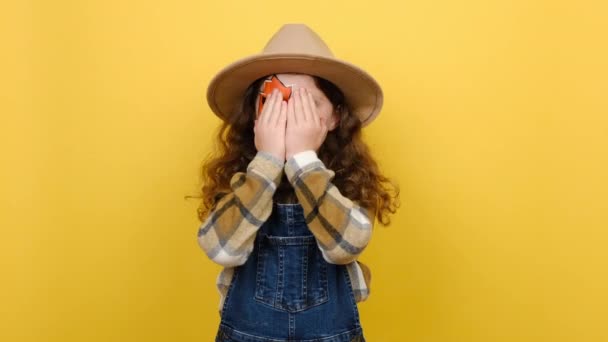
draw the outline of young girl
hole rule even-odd
[[[239,60],[220,71],[209,84],[207,99],[211,108],[223,121],[218,138],[218,153],[203,164],[202,202],[198,212],[202,224],[198,232],[198,243],[210,259],[224,267],[216,279],[220,295],[219,312],[221,319],[215,342],[226,341],[365,341],[356,304],[369,297],[371,276],[369,268],[357,259],[370,241],[375,217],[384,225],[391,223],[387,215],[396,211],[399,188],[380,173],[361,136],[361,130],[378,115],[382,105],[382,89],[369,74],[352,64],[336,59],[321,38],[306,25],[290,24],[283,26],[271,39],[261,53]]]

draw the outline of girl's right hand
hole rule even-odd
[[[258,151],[264,151],[276,156],[280,161],[285,161],[285,140],[286,122],[287,102],[283,100],[283,96],[281,92],[276,89],[274,89],[270,97],[266,99],[263,109],[254,124],[255,146]]]

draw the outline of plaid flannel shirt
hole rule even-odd
[[[288,180],[294,188],[298,201],[302,206],[308,227],[315,238],[325,260],[330,263],[345,265],[349,275],[356,302],[366,301],[370,293],[371,274],[369,268],[357,259],[370,241],[375,215],[369,208],[362,207],[341,194],[332,182],[335,172],[326,168],[313,149],[295,154],[285,162],[264,151],[259,151],[249,164],[246,172],[238,172],[233,175],[230,182],[231,191],[219,199],[198,229],[198,244],[210,259],[223,267],[216,280],[216,285],[220,294],[219,309],[220,315],[227,292],[233,276],[235,267],[244,264],[252,251],[257,231],[271,214],[274,193],[281,180],[283,167]]]

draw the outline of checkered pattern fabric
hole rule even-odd
[[[231,178],[229,191],[219,194],[218,200],[198,230],[198,244],[211,260],[223,267],[216,280],[216,285],[220,295],[220,312],[234,272],[234,268],[245,263],[252,251],[257,231],[272,213],[273,196],[281,180],[283,170],[294,189],[299,202],[302,206],[307,225],[314,236],[325,260],[330,263],[345,265],[349,275],[356,301],[360,302],[368,298],[370,292],[371,274],[369,268],[357,259],[370,241],[375,216],[371,209],[362,207],[342,194],[332,182],[335,175],[334,171],[327,169],[314,151],[310,150],[295,154],[285,162],[264,151],[259,151],[248,166],[246,172],[237,172]]]

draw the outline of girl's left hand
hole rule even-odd
[[[286,160],[295,154],[303,151],[310,150],[317,151],[324,141],[328,131],[327,126],[323,119],[318,113],[313,97],[305,88],[297,88],[293,93],[287,104],[287,121],[285,138]]]

